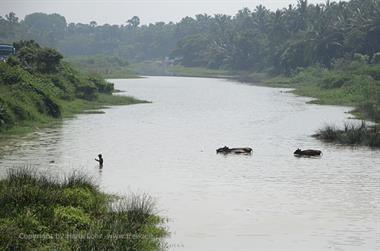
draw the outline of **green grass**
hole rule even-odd
[[[272,76],[266,73],[241,73],[237,79],[243,82],[248,82],[261,85],[273,87],[293,88],[293,94],[315,98],[310,102],[325,105],[343,105],[355,107],[351,113],[358,118],[372,121],[378,124],[380,120],[380,65],[354,61],[346,62],[341,60],[336,62],[332,69],[327,69],[315,66],[304,69],[299,69],[297,73],[291,76],[284,76],[282,75]],[[379,135],[377,127],[371,127],[363,126],[357,127],[350,125],[345,125],[345,129],[339,129],[332,126],[328,126],[322,129],[316,134],[319,139],[340,144],[359,145],[365,145],[373,147],[379,147]]]
[[[329,125],[318,131],[314,136],[315,137],[324,141],[337,143],[347,145],[362,145],[366,146],[380,148],[380,132],[377,126],[367,126],[363,121],[361,125],[345,124],[343,129],[340,129],[334,126]]]
[[[121,105],[129,105],[143,103],[149,103],[146,101],[139,100],[129,96],[114,95],[106,94],[99,94],[96,100],[92,101],[82,100],[84,99],[78,99],[71,101],[62,101],[61,104],[63,108],[64,114],[63,112],[64,117],[71,117],[79,113],[84,113],[82,112],[88,113],[88,111],[92,111],[92,113],[97,112],[96,110],[106,107],[110,106]]]
[[[132,195],[126,198],[118,196],[106,194],[100,191],[98,186],[87,176],[76,173],[62,179],[57,177],[43,176],[31,169],[21,168],[22,169],[9,170],[7,176],[0,181],[0,250],[7,250],[137,250],[159,250],[167,233],[163,224],[163,219],[156,215],[154,202],[149,196],[145,195],[140,196]]]
[[[202,68],[200,67],[186,67],[179,65],[168,65],[168,66],[164,64],[160,61],[145,61],[143,62],[131,64],[132,68],[141,75],[154,76],[173,76],[194,77],[217,78],[230,78],[232,74],[231,72],[223,70]]]
[[[99,110],[99,109],[106,108],[110,106],[127,105],[137,104],[144,103],[148,103],[147,101],[139,100],[132,97],[126,96],[115,95],[107,94],[99,94],[96,100],[91,101],[80,99],[76,99],[68,101],[63,100],[59,101],[59,104],[62,109],[62,118],[53,118],[49,116],[43,115],[38,115],[37,119],[29,120],[23,120],[18,122],[11,127],[7,129],[0,132],[0,139],[7,137],[11,135],[21,135],[29,133],[37,130],[42,128],[54,126],[60,123],[63,119],[67,118],[71,118],[78,114],[84,113],[89,114],[100,114],[105,112]]]
[[[168,71],[174,75],[177,76],[191,77],[195,77],[224,78],[230,78],[232,74],[228,71],[215,69],[211,69],[196,67],[186,67],[178,65],[176,65],[168,67]]]
[[[168,71],[166,67],[164,67],[160,61],[146,61],[142,62],[136,63],[131,64],[131,66],[139,75],[146,76],[168,76],[172,75]]]
[[[312,103],[331,105],[343,105],[356,107],[353,113],[360,118],[370,120],[376,122],[380,121],[380,65],[370,65],[354,61],[347,63],[347,62],[338,64],[330,70],[315,66],[304,69],[300,69],[297,73],[292,76],[272,76],[262,73],[249,73],[241,74],[240,80],[245,82],[258,83],[264,85],[273,87],[294,88],[293,94],[315,98]]]
[[[131,68],[128,62],[118,57],[110,56],[98,55],[93,56],[83,56],[71,57],[64,60],[70,63],[76,69],[81,71],[87,74],[96,75],[101,77],[110,79],[121,78],[125,79],[130,78],[139,78],[139,77],[132,67]]]

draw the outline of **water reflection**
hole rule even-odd
[[[150,104],[114,107],[106,110],[104,114],[82,114],[71,120],[67,120],[59,127],[45,129],[21,139],[12,139],[1,145],[1,170],[22,165],[32,165],[43,171],[63,173],[79,169],[97,178],[104,191],[117,193],[146,192],[157,198],[161,214],[170,218],[170,228],[173,233],[170,243],[184,245],[173,250],[340,250],[376,250],[380,248],[379,204],[380,162],[379,151],[325,144],[309,136],[327,123],[343,124],[348,119],[347,108],[305,104],[310,99],[297,97],[283,90],[244,85],[217,79],[155,77],[135,80],[114,80],[116,88],[128,91],[122,94],[131,95],[154,102]],[[248,146],[254,148],[251,156],[217,155],[215,150],[226,145],[232,147]],[[320,149],[323,153],[322,158],[294,158],[293,153],[296,148],[305,149],[309,148]],[[101,171],[93,160],[100,151],[105,157],[105,165]]]

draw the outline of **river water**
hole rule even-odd
[[[350,116],[347,112],[350,108],[306,104],[309,99],[295,96],[285,90],[246,85],[220,79],[161,77],[150,77],[145,79],[113,80],[117,89],[127,91],[119,95],[131,95],[153,103],[127,106],[118,106],[103,110],[105,114],[82,114],[73,119],[65,120],[62,124],[21,137],[14,137],[0,143],[0,159],[1,171],[27,165],[44,172],[62,174],[78,169],[91,175],[105,191],[119,194],[138,193],[148,193],[156,199],[159,214],[169,218],[168,226],[172,234],[167,243],[173,250],[380,250],[380,152],[362,147],[354,148],[325,144],[309,136],[329,122],[341,126]],[[252,156],[231,156],[217,155],[214,150],[225,145],[232,147],[253,147]],[[322,158],[295,158],[292,153],[297,147],[323,150]],[[99,171],[94,160],[98,153],[103,153],[105,162],[103,170]]]

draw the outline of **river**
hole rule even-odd
[[[104,114],[81,114],[52,128],[46,128],[21,137],[14,137],[0,143],[0,159],[1,171],[27,165],[44,172],[63,174],[78,169],[92,176],[106,192],[123,194],[136,193],[148,193],[156,199],[159,214],[169,218],[168,226],[172,234],[168,241],[171,250],[350,250],[380,250],[380,151],[361,147],[355,148],[323,143],[309,136],[328,123],[341,125],[350,118],[348,107],[326,106],[307,104],[308,98],[297,97],[286,90],[247,85],[220,79],[161,77],[149,77],[144,79],[112,80],[116,88],[125,91],[118,95],[130,95],[153,103],[113,107],[104,110]],[[232,147],[253,147],[252,156],[231,156],[217,155],[215,150],[225,145]],[[324,155],[319,158],[296,158],[292,154],[297,147],[320,149]],[[105,163],[103,170],[99,172],[94,159],[99,152],[103,154]]]

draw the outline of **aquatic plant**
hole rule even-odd
[[[380,147],[380,133],[376,125],[372,126],[368,126],[364,121],[360,125],[349,123],[345,123],[343,129],[340,129],[334,126],[328,125],[318,131],[314,136],[319,139],[330,142],[335,142],[340,144],[355,145],[363,145],[373,147]]]

